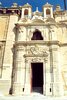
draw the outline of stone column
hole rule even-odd
[[[13,71],[14,75],[13,78],[14,76],[13,81],[13,92],[12,90],[14,96],[15,95],[22,95],[24,90],[24,85],[25,71],[25,62],[23,56],[24,53],[23,48],[17,46],[16,48],[15,46],[15,53],[14,57],[15,55],[14,62],[14,67],[13,65],[14,69],[14,73]]]
[[[31,91],[31,82],[30,84],[31,78],[31,66],[28,58],[27,58],[25,63],[27,64],[25,64],[26,68],[25,66],[26,70],[26,75],[25,88],[25,92],[24,90],[25,94],[29,94]]]

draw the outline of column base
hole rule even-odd
[[[44,84],[43,87],[43,95],[46,96],[46,89]]]
[[[53,96],[55,97],[59,97],[60,95],[60,89],[59,85],[60,87],[59,82],[55,82],[57,83],[53,83]]]
[[[31,88],[29,84],[25,84],[25,87],[24,94],[30,94],[31,92]]]
[[[51,82],[47,83],[46,84],[46,96],[53,96],[53,95],[52,92],[53,94],[52,83]]]
[[[23,93],[23,88],[21,84],[19,83],[14,83],[13,86],[12,95],[22,95]]]

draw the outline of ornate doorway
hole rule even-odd
[[[31,63],[31,70],[32,74],[31,72],[32,77],[31,80],[31,84],[32,92],[36,92],[44,94],[43,93],[43,63]]]

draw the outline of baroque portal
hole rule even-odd
[[[22,46],[18,46],[20,47],[17,46],[16,53],[16,59],[14,63],[16,68],[13,81],[13,85],[12,89],[13,87],[13,92],[14,94],[18,93],[18,92],[22,94],[24,93],[28,93],[28,94],[32,92],[36,92],[41,93],[45,95],[46,95],[46,82],[45,84],[46,80],[46,65],[48,61],[48,52],[45,51],[45,49],[40,47],[40,45],[36,45],[38,44],[34,45],[32,44],[30,47],[28,43],[26,47],[25,45],[23,50]],[[20,91],[19,91],[16,89],[20,88]],[[22,80],[18,79],[21,77]],[[24,51],[24,55],[23,53]],[[21,53],[21,57],[20,55]],[[18,83],[18,87],[17,85]],[[18,75],[20,76],[17,76]],[[21,84],[23,85],[20,85]]]
[[[0,92],[1,92],[6,95],[9,93],[13,95],[24,95],[29,94],[34,92],[44,94],[42,95],[49,96],[67,96],[67,11],[62,10],[60,6],[58,4],[55,10],[53,12],[53,7],[51,4],[47,3],[44,5],[43,6],[42,12],[39,12],[38,8],[37,7],[36,11],[32,12],[32,6],[28,3],[20,7],[15,3],[13,3],[13,4],[10,8],[6,8],[0,7]]]
[[[58,62],[57,58],[58,52],[58,48],[57,41],[53,43],[53,42],[50,41],[45,41],[44,32],[43,26],[37,26],[38,29],[35,29],[35,25],[34,27],[32,23],[32,25],[31,28],[27,26],[20,25],[16,24],[17,30],[17,32],[15,36],[16,39],[13,50],[14,50],[14,57],[13,62],[14,62],[13,64],[14,68],[13,72],[12,87],[12,94],[16,95],[29,94],[33,92],[42,93],[40,94],[47,95],[51,95],[49,96],[55,95],[59,95],[59,93],[62,88],[60,90],[59,87],[59,76],[58,78],[59,71],[57,66]],[[52,37],[52,28],[51,30],[49,26],[49,40],[51,39],[50,37]],[[30,33],[30,38],[28,38]],[[26,40],[23,40],[23,36],[24,38]],[[42,30],[43,28],[43,32]],[[30,32],[31,29],[31,33]]]

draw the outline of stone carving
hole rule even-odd
[[[21,27],[18,29],[19,33],[23,33],[23,28]]]
[[[36,45],[34,47],[30,47],[29,52],[30,54],[35,55],[41,55],[48,56],[48,52],[46,52],[45,48],[41,48]]]
[[[49,32],[55,32],[54,27],[55,26],[49,26],[48,29],[49,27]]]
[[[16,52],[21,51],[23,51],[21,52],[25,51],[25,47],[23,46],[18,45],[15,47],[15,51],[18,51]],[[12,51],[14,52],[14,47]]]
[[[25,59],[25,63],[28,63],[28,59],[26,57]]]
[[[33,57],[31,61],[34,62],[41,62],[43,60],[41,58],[35,57],[34,58]]]
[[[28,31],[27,37],[29,41],[30,39],[31,41],[31,37],[33,36],[33,31],[32,30]]]

